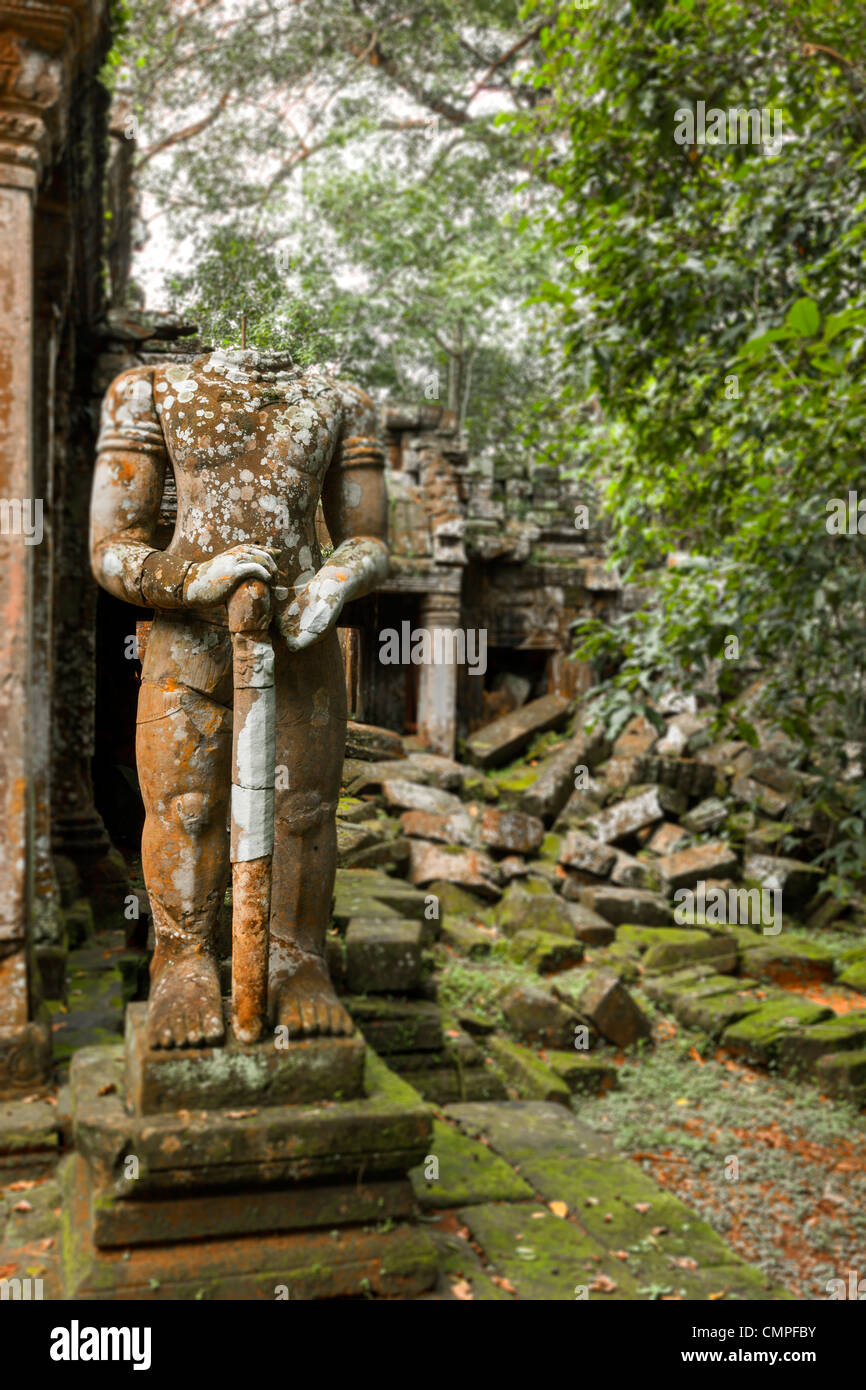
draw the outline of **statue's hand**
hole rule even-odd
[[[278,575],[275,557],[279,551],[250,543],[241,543],[208,560],[194,563],[187,572],[183,588],[184,605],[191,608],[205,608],[224,601],[241,580],[253,578],[272,584]]]
[[[277,624],[290,650],[303,650],[319,640],[335,625],[347,596],[348,575],[342,567],[325,564],[308,583],[297,589],[277,615]]]

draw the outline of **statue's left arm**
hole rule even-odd
[[[335,548],[327,561],[304,586],[291,595],[278,614],[278,625],[290,649],[297,650],[312,645],[334,626],[344,603],[369,593],[384,581],[388,572],[387,524],[388,511],[384,475],[384,452],[378,436],[375,408],[369,398],[358,389],[339,383],[344,396],[344,415],[340,439],[322,486],[322,503],[326,523]]]

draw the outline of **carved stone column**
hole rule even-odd
[[[34,929],[39,916],[36,892],[41,886],[50,917],[54,888],[48,845],[50,790],[47,735],[51,697],[51,575],[50,518],[44,513],[51,500],[51,429],[46,423],[54,338],[52,326],[47,343],[34,313],[35,260],[34,215],[40,189],[44,187],[66,138],[73,79],[102,22],[102,0],[26,4],[15,1],[0,4],[0,904],[0,1097],[31,1089],[46,1079],[50,1068],[50,1031],[41,1014],[39,983],[33,960]]]
[[[457,722],[456,696],[457,688],[457,667],[452,660],[434,660],[419,667],[417,722],[418,736],[436,753],[449,757],[454,756]],[[432,644],[437,628],[441,633],[441,654],[453,656],[457,647],[450,637],[461,625],[460,591],[428,593],[422,597],[419,612],[419,625],[430,633]]]

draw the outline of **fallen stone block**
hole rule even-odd
[[[701,880],[712,878],[723,878],[736,872],[738,865],[736,852],[726,842],[718,841],[694,846],[660,858],[657,862],[657,866],[670,890],[674,891],[681,888],[694,889]]]
[[[760,1011],[766,1001],[757,998],[745,989],[732,989],[733,981],[729,980],[728,993],[716,993],[703,997],[694,996],[690,993],[679,997],[673,1004],[674,1015],[683,1026],[698,1029],[716,1042],[729,1027]]]
[[[632,781],[651,782],[677,790],[690,799],[698,799],[713,794],[716,788],[716,774],[714,768],[694,759],[668,757],[651,754],[639,758],[638,775]]]
[[[471,959],[479,959],[490,954],[492,939],[489,933],[467,921],[456,918],[447,918],[442,925],[441,939],[460,954]]]
[[[775,888],[781,890],[783,901],[788,909],[808,900],[820,885],[823,875],[820,869],[794,859],[770,855],[753,854],[746,856],[743,867],[744,882],[764,888]]]
[[[571,830],[563,839],[559,855],[559,862],[571,868],[592,874],[599,878],[606,878],[616,862],[616,852],[607,845],[578,830]]]
[[[401,813],[400,821],[405,835],[411,839],[421,839],[433,842],[460,845],[470,847],[477,846],[479,840],[477,823],[466,810],[462,810],[448,814],[418,810],[408,810]]]
[[[545,758],[540,764],[535,778],[520,797],[520,807],[526,813],[539,818],[550,825],[564,809],[575,788],[576,768],[594,768],[606,751],[603,736],[600,731],[589,733],[583,730]]]
[[[589,827],[600,842],[613,844],[623,841],[642,829],[664,819],[665,814],[680,815],[685,808],[686,800],[682,794],[665,787],[651,786],[646,790],[608,807],[589,821]]]
[[[437,906],[439,917],[455,916],[463,918],[472,918],[478,916],[488,908],[488,902],[480,896],[476,895],[454,883],[440,879],[431,881],[427,886],[425,898],[434,898]]]
[[[761,1008],[725,1029],[722,1035],[722,1044],[732,1055],[766,1064],[776,1055],[781,1038],[792,1029],[820,1022],[833,1016],[831,1009],[789,995],[764,1003]]]
[[[849,1052],[839,1052],[820,1057],[815,1064],[815,1079],[821,1090],[839,1098],[846,1099],[861,1107],[866,1101],[866,1049]]]
[[[693,752],[712,741],[706,723],[688,712],[684,712],[675,716],[669,723],[665,734],[656,745],[656,750],[659,755],[677,757],[687,752]]]
[[[653,830],[646,842],[645,847],[653,853],[660,856],[669,855],[686,843],[689,837],[680,825],[670,822],[664,822]]]
[[[572,1047],[575,1037],[575,1029],[580,1023],[573,1009],[569,1007],[547,990],[530,986],[522,986],[512,991],[502,1000],[501,1007],[510,1027],[520,1040],[534,1046],[559,1049]]]
[[[866,1008],[833,1017],[826,1020],[789,1033],[781,1038],[778,1045],[779,1068],[786,1073],[803,1074],[810,1072],[820,1058],[830,1054],[861,1050],[866,1048]]]
[[[446,880],[490,900],[498,898],[501,892],[499,871],[494,862],[481,852],[472,849],[458,850],[414,839],[411,843],[410,877],[413,884],[423,886],[437,880]]]
[[[350,922],[346,935],[346,977],[348,989],[353,993],[406,992],[418,989],[422,978],[422,931],[419,923],[404,923],[376,922],[364,919]]]
[[[520,931],[530,929],[560,935],[571,940],[575,938],[574,923],[568,906],[561,898],[545,887],[541,892],[530,880],[512,882],[495,910],[494,922],[500,931],[509,936],[513,936]]]
[[[603,885],[598,887],[587,887],[581,890],[580,902],[613,924],[632,923],[653,926],[669,925],[673,920],[672,909],[661,895],[652,891]]]
[[[728,809],[723,801],[717,797],[711,797],[703,800],[681,817],[682,826],[691,833],[702,835],[715,831],[723,825],[728,815]]]
[[[395,778],[383,781],[382,790],[389,804],[399,809],[441,814],[458,813],[462,811],[462,804],[459,799],[451,793],[443,791],[438,788]]]
[[[479,829],[480,839],[490,849],[519,854],[531,854],[538,850],[544,838],[545,830],[542,820],[518,811],[487,808],[481,811]]]
[[[765,815],[778,820],[785,814],[790,798],[773,790],[750,776],[741,775],[734,778],[731,784],[730,793],[734,800],[742,804],[757,808]]]
[[[574,1008],[580,1016],[587,1019],[606,1040],[620,1047],[628,1047],[640,1039],[650,1037],[652,1032],[649,1020],[620,979],[610,972],[602,970],[589,970],[556,982],[552,988],[556,996]]]
[[[838,983],[859,991],[866,991],[866,959],[847,965],[838,978]]]
[[[743,968],[758,979],[769,979],[780,985],[815,983],[833,980],[835,972],[835,961],[831,951],[819,943],[785,939],[784,934],[778,938],[764,938],[763,944],[748,947],[742,951]]]
[[[569,941],[565,937],[542,931],[524,929],[518,932],[511,939],[509,953],[513,959],[540,974],[547,974],[569,968],[580,963],[583,958],[584,944],[574,939]]]
[[[410,752],[408,760],[411,766],[422,770],[429,785],[446,791],[459,792],[463,786],[466,771],[462,764],[441,755],[417,751]]]
[[[712,963],[714,969],[720,973],[736,971],[738,956],[736,941],[719,933],[711,934],[694,930],[689,933],[689,940],[685,942],[669,943],[659,942],[650,947],[643,959],[644,971],[648,973],[672,969],[690,962],[708,961]]]
[[[504,765],[516,757],[536,735],[562,726],[567,720],[570,704],[565,698],[557,695],[546,695],[506,715],[472,734],[466,742],[467,754],[470,762],[477,766],[484,768]]]
[[[569,905],[569,910],[574,926],[574,933],[577,939],[589,945],[606,945],[614,939],[615,929],[610,922],[578,901]]]
[[[494,1034],[487,1041],[487,1050],[508,1083],[512,1085],[523,1099],[558,1102],[568,1106],[570,1094],[567,1084],[529,1049]]]
[[[654,891],[659,888],[659,874],[655,865],[628,854],[624,851],[617,850],[615,863],[610,875],[611,885]]]
[[[346,757],[368,761],[402,760],[406,757],[402,739],[398,734],[390,730],[349,720],[347,724],[346,745]]]
[[[343,768],[343,785],[346,796],[354,797],[379,793],[384,780],[411,781],[420,784],[426,784],[427,774],[419,767],[406,760],[368,762],[363,760],[346,758]]]
[[[639,756],[650,751],[660,736],[659,730],[643,715],[636,715],[630,720],[614,743],[612,752],[615,757]]]
[[[593,1056],[576,1050],[570,1051],[548,1051],[547,1056],[547,1063],[566,1084],[572,1094],[588,1093],[594,1095],[600,1095],[618,1087],[619,1078],[617,1067],[612,1061]]]

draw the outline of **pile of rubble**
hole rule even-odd
[[[808,778],[787,766],[784,741],[714,743],[708,725],[678,699],[666,710],[663,733],[645,719],[632,719],[611,748],[568,700],[549,695],[525,705],[470,736],[462,763],[432,754],[386,730],[351,725],[338,818],[338,880],[330,949],[332,970],[369,1042],[427,1098],[441,1103],[502,1097],[568,1101],[572,1092],[616,1085],[618,1049],[652,1041],[654,1005],[742,1061],[813,1077],[826,1092],[866,1102],[866,912],[859,897],[834,898],[813,860],[826,845],[832,822],[827,807],[808,801]]]

